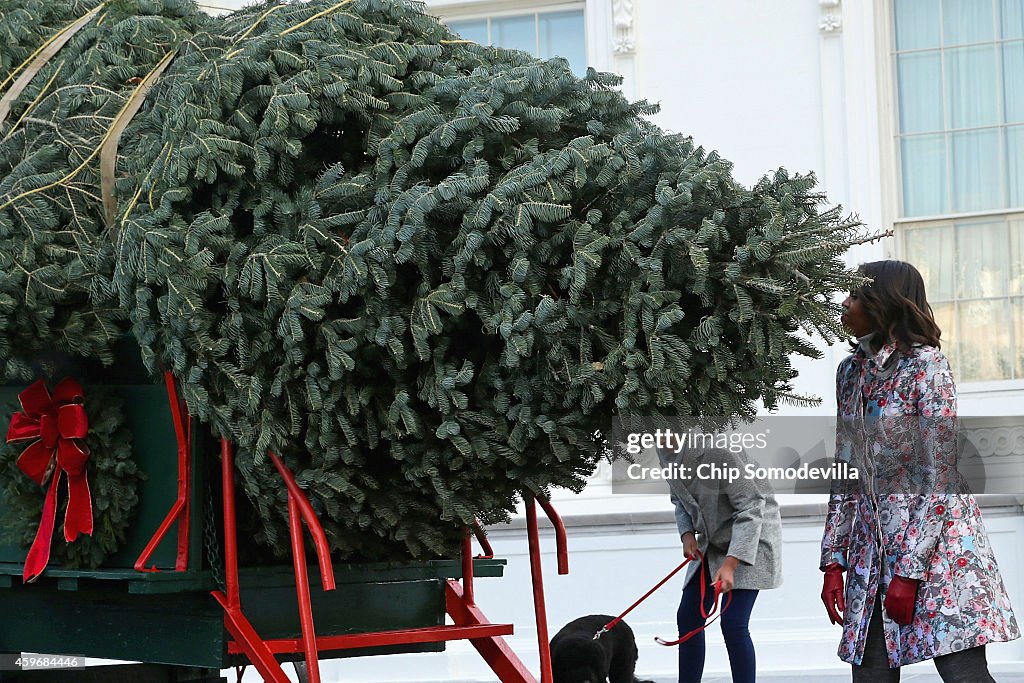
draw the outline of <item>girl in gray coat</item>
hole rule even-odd
[[[689,572],[677,613],[677,621],[680,637],[705,625],[700,608],[702,575],[704,580],[705,613],[712,608],[715,582],[731,596],[728,608],[720,615],[721,627],[728,653],[734,683],[754,683],[756,675],[755,653],[749,630],[749,618],[759,590],[775,588],[781,584],[781,523],[778,506],[769,486],[763,481],[742,478],[731,481],[712,479],[670,480],[671,499],[675,507],[677,524],[686,558],[697,559],[699,550],[703,556],[703,573],[695,564],[695,570]],[[702,677],[705,657],[705,641],[703,631],[679,645],[679,683],[699,683]],[[688,453],[685,457],[692,473],[702,464],[742,470],[749,460],[744,452],[733,453],[727,450],[703,450]]]

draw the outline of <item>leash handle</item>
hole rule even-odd
[[[657,643],[664,646],[677,646],[687,641],[708,628],[713,622],[719,618],[731,602],[731,592],[726,594],[726,598],[723,602],[717,615],[704,625],[693,630],[682,636],[678,639],[673,641],[666,641],[658,637],[653,638]],[[715,611],[713,608],[712,613]]]
[[[731,603],[732,595],[731,591],[726,593],[721,590],[721,582],[717,581],[713,583],[714,595],[713,602],[710,610],[706,610],[704,606],[706,599],[706,576],[702,562],[699,579],[701,583],[700,611],[702,618],[706,620],[713,615],[715,616],[703,625],[683,635],[679,639],[672,641],[665,641],[659,637],[655,637],[656,642],[665,646],[676,646],[685,642],[705,630],[720,617]]]
[[[598,640],[602,635],[613,628],[630,612],[649,597],[689,563],[693,559],[688,557],[652,588],[618,616],[608,623],[595,633],[594,640]],[[703,571],[703,554],[697,551],[698,558],[701,562],[701,571]],[[704,584],[702,575],[702,591]]]

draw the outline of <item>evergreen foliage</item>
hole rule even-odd
[[[0,20],[0,85],[1,93],[18,74],[14,73],[17,67],[31,57],[46,41],[69,23],[69,19],[83,16],[98,4],[100,0],[56,0],[44,3],[32,0],[4,0]]]
[[[54,350],[112,362],[111,346],[125,335],[126,317],[118,303],[113,283],[113,251],[99,204],[98,146],[133,85],[170,49],[208,19],[188,1],[111,1],[50,60],[18,97],[0,128],[0,331],[0,378],[26,380],[32,377],[31,362],[41,351]],[[0,14],[0,35],[14,36],[12,43],[0,44],[1,96],[20,73],[17,67],[27,61],[52,33],[101,3],[91,0],[82,2],[19,0]],[[131,140],[125,140],[124,153],[131,153]]]
[[[36,150],[60,150],[66,125],[27,127],[0,147],[0,240],[7,234],[24,250],[32,230],[56,231],[70,222],[70,212],[54,208],[70,182],[92,191],[81,199],[89,243],[104,255],[75,285],[96,309],[115,293],[151,368],[168,367],[179,377],[190,411],[239,444],[242,484],[264,523],[258,535],[278,551],[286,550],[284,488],[264,457],[267,449],[283,454],[322,517],[333,547],[341,556],[373,558],[451,552],[466,522],[502,519],[522,492],[581,487],[603,451],[602,437],[615,414],[751,415],[759,399],[770,408],[792,396],[790,354],[817,355],[800,330],[834,339],[841,334],[831,294],[859,282],[842,264],[841,254],[861,238],[859,224],[825,205],[812,177],[777,171],[748,189],[733,180],[728,161],[648,122],[655,106],[625,101],[608,73],[575,78],[563,60],[539,61],[525,54],[463,42],[412,3],[388,0],[262,4],[207,24],[189,17],[184,4],[151,1],[146,46],[117,82],[143,77],[172,49],[173,61],[127,130],[118,163],[117,219],[103,226],[94,163],[67,181],[64,165],[75,167],[106,131],[99,115],[75,135],[74,154],[37,160],[32,174],[18,167]],[[83,51],[75,83],[91,83],[118,68],[98,48]],[[58,254],[32,253],[40,264],[54,265],[46,280],[67,289],[70,269]],[[37,106],[56,113],[55,95],[44,95]],[[24,279],[0,287],[0,292],[25,291]],[[121,106],[101,97],[90,106]]]

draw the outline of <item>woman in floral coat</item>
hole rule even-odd
[[[852,664],[854,683],[899,682],[901,666],[933,658],[943,682],[983,683],[993,681],[986,664],[985,644],[1016,639],[1020,633],[975,499],[956,469],[956,391],[948,362],[939,349],[940,333],[926,299],[923,280],[914,266],[894,260],[863,264],[859,271],[873,282],[853,292],[844,302],[843,324],[859,339],[853,353],[840,364],[837,374],[838,432],[836,457],[858,468],[860,480],[833,486],[822,543],[820,567],[825,573],[822,597],[833,623],[844,624],[839,658]]]

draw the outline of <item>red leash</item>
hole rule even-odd
[[[726,599],[720,602],[722,594],[720,582],[714,582],[714,602],[710,610],[705,610],[704,606],[706,595],[706,577],[703,559],[703,555],[697,550],[698,558],[701,562],[700,574],[699,578],[701,595],[700,604],[700,613],[705,620],[718,613],[711,621],[674,641],[665,641],[661,638],[655,637],[657,643],[667,646],[674,646],[683,643],[705,629],[726,610],[731,601],[731,593],[727,595]],[[596,632],[593,639],[596,640],[613,628],[630,612],[649,597],[690,562],[692,558],[687,558],[658,583],[623,612]]]
[[[655,642],[665,646],[675,646],[683,643],[705,630],[722,615],[731,602],[732,595],[729,591],[723,601],[723,593],[719,582],[714,583],[714,598],[711,610],[705,610],[704,606],[706,595],[706,575],[704,571],[704,565],[702,561],[699,579],[700,583],[700,614],[706,620],[713,615],[715,616],[703,625],[683,635],[679,639],[672,641],[667,641],[655,636]]]

